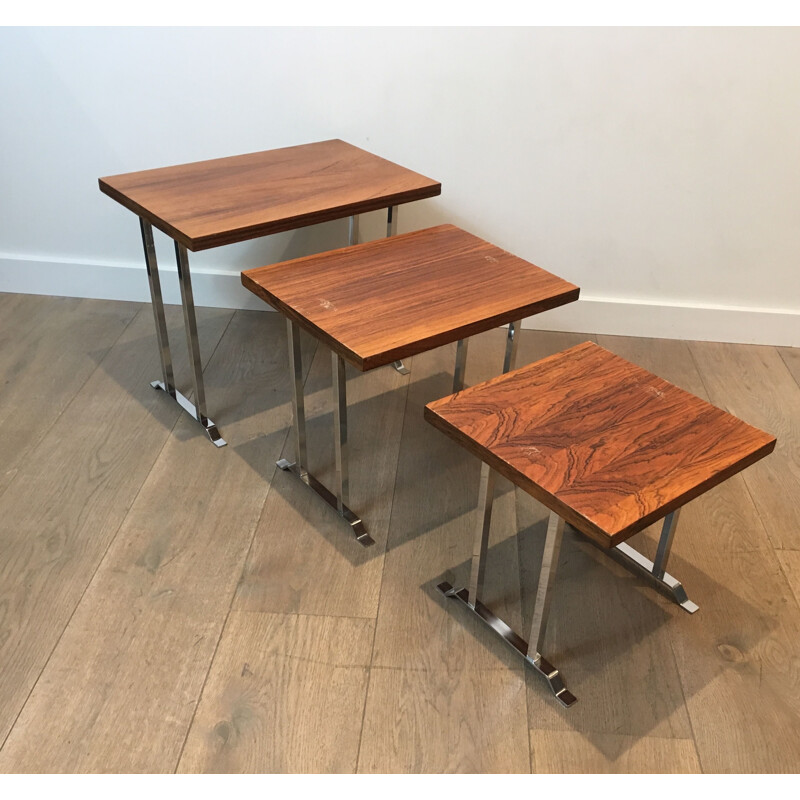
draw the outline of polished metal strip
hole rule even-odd
[[[663,523],[656,556],[653,565],[653,574],[658,580],[663,580],[666,570],[666,566],[671,549],[680,514],[680,507],[665,517]]]
[[[453,393],[460,391],[464,388],[465,372],[469,340],[467,339],[462,339],[458,341],[456,355],[453,382]]]
[[[359,236],[359,215],[352,215],[349,219],[349,245],[354,245],[358,244]]]
[[[224,446],[228,443],[222,438],[216,425],[212,420],[205,418],[205,421],[200,423],[203,427],[208,437],[216,447],[220,447]],[[197,411],[194,405],[180,392],[173,388],[173,391],[170,396],[177,402],[180,407],[196,420],[199,421]],[[167,392],[162,381],[152,381],[151,386],[155,389]]]
[[[540,573],[533,619],[529,641],[529,647],[533,648],[532,658],[538,657],[542,650],[553,592],[554,580],[558,565],[558,561],[565,522],[559,515],[551,511],[549,519]]]
[[[333,351],[331,355],[332,371],[332,383],[334,407],[334,439],[336,471],[337,505],[340,515],[349,501],[349,482],[347,428],[346,376],[344,359]]]
[[[398,207],[394,206],[389,206],[387,209],[387,231],[386,235],[388,238],[397,234],[398,214]]]
[[[529,646],[527,642],[514,632],[512,628],[478,600],[472,603],[467,588],[455,589],[449,582],[442,582],[436,587],[444,596],[459,601],[464,605],[493,630],[545,679],[556,698],[564,707],[568,707],[575,703],[577,698],[567,689],[560,673],[553,665],[537,652],[534,656],[529,655]]]
[[[479,495],[473,549],[471,575],[469,585],[469,593],[470,603],[473,607],[478,598],[482,596],[491,519],[495,484],[495,473],[486,463],[482,463],[481,470]]]
[[[206,419],[206,408],[205,393],[194,302],[188,258],[188,254],[185,246],[176,241],[175,249],[185,328],[190,360],[194,393],[194,403],[196,410],[196,417],[201,424],[205,425]]]
[[[290,381],[292,391],[293,433],[295,464],[302,475],[307,468],[306,437],[306,424],[304,408],[303,373],[299,325],[287,317],[287,334]]]
[[[519,332],[521,328],[521,319],[510,323],[508,327],[507,341],[506,346],[503,368],[503,374],[515,369],[519,337]]]
[[[140,226],[156,330],[157,341],[162,372],[162,384],[166,393],[176,398],[176,393],[172,362],[157,260],[151,222],[139,217]]]
[[[339,510],[339,499],[323,484],[314,476],[306,470],[300,471],[295,463],[288,462],[285,458],[277,462],[278,467],[293,474],[317,494],[329,505],[338,511],[340,516],[349,524],[357,541],[363,546],[369,546],[374,544],[374,540],[368,534],[361,518],[345,505]]]

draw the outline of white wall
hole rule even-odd
[[[0,290],[141,299],[148,296],[135,217],[97,190],[98,176],[338,137],[442,181],[442,197],[401,207],[400,231],[451,221],[582,286],[582,301],[531,320],[536,327],[800,345],[800,29],[543,29],[15,29],[0,29]],[[346,243],[346,223],[338,222],[192,255],[196,295],[200,304],[238,306],[251,301],[237,283],[240,269]],[[381,235],[380,214],[361,222],[368,235]],[[163,265],[173,263],[164,237],[157,240]]]

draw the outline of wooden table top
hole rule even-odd
[[[613,546],[773,451],[777,439],[588,341],[563,352],[426,405],[425,418],[592,539],[607,547]]]
[[[322,142],[124,174],[99,179],[100,190],[193,251],[201,250],[440,195],[440,183],[339,140]]]
[[[242,285],[303,326],[360,370],[372,369],[578,299],[578,287],[453,225],[444,225],[242,272]]]

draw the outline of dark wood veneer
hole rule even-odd
[[[773,451],[776,438],[592,343],[591,341],[427,405],[424,418],[602,545],[610,548]]]
[[[306,328],[360,370],[372,369],[578,299],[580,288],[453,225],[436,227],[242,272],[242,285]]]
[[[197,251],[440,195],[440,183],[340,140],[322,142],[99,178],[99,186],[102,191],[191,250]]]

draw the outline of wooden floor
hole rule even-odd
[[[778,437],[776,453],[686,506],[669,565],[701,610],[691,617],[577,537],[565,535],[545,650],[580,701],[567,711],[500,640],[435,590],[437,582],[467,580],[479,473],[478,461],[422,420],[424,403],[449,393],[455,348],[450,345],[412,359],[408,377],[388,368],[349,376],[352,501],[377,543],[366,550],[353,541],[346,525],[306,487],[274,466],[287,443],[291,418],[284,325],[278,314],[199,309],[209,409],[229,444],[218,451],[191,420],[148,383],[159,376],[152,312],[146,304],[0,294],[0,770],[7,772],[306,772],[798,772],[800,756],[800,349],[523,331],[519,348],[520,366],[589,338]],[[487,568],[486,602],[521,631],[529,626],[547,515],[529,496],[500,481]],[[330,480],[332,460],[329,353],[303,339],[312,470]],[[498,329],[472,342],[466,380],[474,383],[500,371],[504,333]],[[174,355],[184,354],[180,309],[168,308]],[[652,556],[654,536],[645,531],[637,545]],[[189,386],[187,369],[178,365],[179,386]]]

